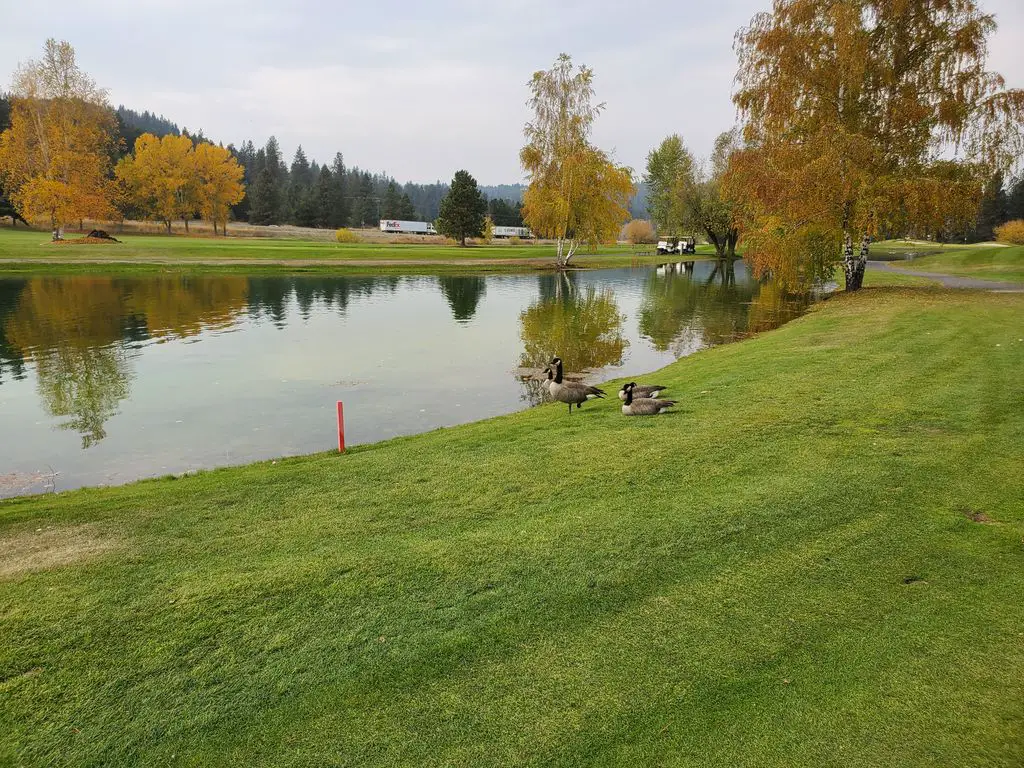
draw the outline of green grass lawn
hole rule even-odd
[[[344,456],[325,454],[106,489],[0,502],[0,765],[337,765],[1018,766],[1024,763],[1024,385],[1024,295],[889,288],[836,296],[777,331],[694,355],[642,379],[668,384],[680,404],[675,415],[626,419],[612,397],[568,416],[561,404],[360,448]]]
[[[984,279],[1024,283],[1024,246],[1009,247],[990,243],[980,243],[968,245],[926,244],[903,241],[884,241],[871,246],[872,257],[888,258],[914,256],[910,260],[897,262],[894,266],[929,272]]]
[[[513,246],[509,245],[475,246],[470,247],[374,243],[345,245],[329,242],[263,238],[221,238],[125,234],[117,236],[123,243],[55,246],[49,243],[49,233],[0,227],[0,260],[46,260],[44,264],[0,265],[0,271],[38,271],[51,265],[55,270],[96,269],[95,260],[131,261],[135,271],[165,269],[169,263],[178,266],[217,266],[230,269],[233,260],[250,272],[252,265],[275,271],[327,266],[333,269],[387,269],[371,262],[385,261],[398,262],[397,268],[408,270],[400,262],[430,262],[439,267],[457,266],[466,261],[494,261],[471,266],[488,269],[520,269],[528,262],[554,260],[554,246],[541,244]],[[617,266],[631,264],[635,258],[633,246],[612,245],[601,247],[594,253],[583,250],[572,262],[581,266]],[[714,248],[705,245],[701,255],[713,256]],[[644,262],[664,261],[665,257],[645,257]],[[316,265],[302,264],[310,261],[320,262]],[[508,264],[522,260],[524,265]]]
[[[976,247],[959,249],[914,259],[906,264],[909,268],[925,271],[1003,281],[1024,283],[1024,246],[1009,247],[988,245],[988,247]]]

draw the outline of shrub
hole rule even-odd
[[[625,237],[628,242],[632,244],[652,243],[656,242],[656,236],[654,228],[650,221],[642,219],[633,219],[625,226]]]
[[[1024,245],[1024,219],[1017,219],[1005,223],[995,228],[995,238],[998,242],[1016,245]]]
[[[346,228],[339,228],[336,232],[336,238],[338,243],[358,243],[362,241],[359,235]]]
[[[518,236],[511,236],[509,239],[509,244],[513,246],[517,246],[522,243],[522,239]]]

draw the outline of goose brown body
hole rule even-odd
[[[630,416],[647,415],[655,415],[663,413],[675,405],[675,401],[662,399],[634,397],[635,383],[629,383],[623,388],[625,395],[625,401],[621,409],[624,415]]]
[[[637,384],[633,389],[633,398],[657,398],[659,394],[668,388],[662,385],[645,385]],[[626,388],[624,385],[618,394],[620,400],[626,400]]]
[[[560,358],[554,357],[549,365],[554,367],[553,378],[549,376],[548,392],[554,400],[567,403],[571,414],[573,404],[580,408],[583,402],[595,398],[603,398],[605,393],[596,387],[576,382],[568,382],[563,380],[563,365]]]

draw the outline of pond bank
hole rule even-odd
[[[830,299],[778,330],[700,353],[654,373],[680,403],[676,415],[626,419],[611,398],[568,416],[557,404],[357,449],[104,489],[0,502],[0,539],[22,558],[0,581],[0,763],[313,764],[324,758],[361,765],[546,763],[820,765],[832,762],[914,766],[1019,763],[1022,756],[1024,579],[1021,385],[1023,296],[992,293],[872,289]]]

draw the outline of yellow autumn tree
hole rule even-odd
[[[32,60],[20,66],[14,76],[11,98],[10,127],[0,135],[0,178],[13,205],[25,218],[46,218],[57,232],[67,223],[84,218],[106,218],[114,211],[111,202],[114,191],[109,176],[116,122],[102,89],[78,67],[73,47],[69,43],[48,39],[42,60]]]
[[[215,235],[219,221],[223,226],[223,230],[226,235],[226,225],[231,206],[241,201],[245,193],[245,188],[242,182],[244,171],[230,152],[222,147],[207,143],[201,143],[193,149],[199,209],[203,218],[212,221]]]
[[[562,53],[551,69],[534,73],[529,85],[532,95],[528,102],[535,116],[525,127],[526,144],[520,152],[520,160],[530,182],[523,198],[523,220],[533,231],[556,240],[556,266],[565,269],[581,244],[596,244],[615,240],[622,225],[629,218],[628,203],[634,191],[631,169],[615,164],[607,154],[590,143],[589,138],[593,122],[603,109],[603,104],[593,105],[593,71],[586,67],[574,68],[571,57]]]
[[[747,243],[746,253],[758,273],[769,271],[792,284],[832,275],[836,263],[843,264],[847,291],[861,287],[871,239],[881,234],[953,227],[974,217],[985,179],[1021,158],[1024,91],[1006,89],[1002,76],[986,69],[987,40],[996,27],[993,16],[982,13],[974,0],[891,2],[884,0],[774,0],[772,11],[758,14],[736,36],[739,65],[735,101],[744,120],[744,146],[732,154],[726,179]],[[855,240],[862,244],[855,256]]]
[[[115,168],[115,175],[124,187],[126,199],[148,219],[163,222],[169,235],[173,219],[180,219],[187,221],[199,206],[199,187],[195,156],[192,143],[188,137],[169,134],[161,138],[146,132],[135,141],[134,154],[124,157]]]

